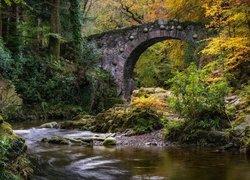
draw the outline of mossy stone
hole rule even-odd
[[[44,138],[40,141],[43,142],[54,144],[68,145],[71,143],[69,141],[63,138],[57,137],[54,137],[50,138]]]
[[[104,146],[115,146],[116,144],[116,139],[114,138],[108,137],[110,138],[106,138],[103,143]]]

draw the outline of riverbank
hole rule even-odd
[[[9,123],[4,122],[1,116],[0,117],[0,179],[3,180],[7,180],[26,179],[30,179],[33,173],[32,165],[27,156],[27,146],[25,142],[25,139],[17,135],[13,132],[12,128]]]
[[[235,115],[236,121],[229,121],[225,119],[189,120],[183,118],[177,114],[173,113],[167,102],[167,98],[171,96],[171,92],[158,88],[143,88],[133,92],[131,103],[114,106],[114,107],[95,116],[91,115],[79,115],[69,121],[51,122],[43,124],[37,124],[38,128],[54,128],[65,132],[75,130],[83,132],[88,131],[93,132],[93,136],[86,138],[79,136],[73,138],[61,136],[49,137],[53,139],[46,139],[46,136],[36,139],[36,141],[41,141],[45,143],[59,144],[97,146],[102,145],[107,138],[114,138],[111,140],[109,139],[112,145],[121,146],[133,146],[137,147],[144,146],[170,146],[174,145],[183,146],[189,145],[203,147],[214,147],[221,151],[240,151],[249,154],[249,117],[247,114],[247,100],[238,96],[231,96],[226,99],[228,112]],[[33,125],[29,122],[30,127],[36,127]]]
[[[226,153],[214,153],[214,150],[206,148],[186,147],[170,147],[148,146],[141,144],[142,146],[119,145],[118,133],[117,136],[117,146],[104,146],[98,145],[90,146],[62,145],[37,142],[37,140],[43,137],[62,136],[75,136],[85,137],[94,136],[95,133],[84,131],[42,128],[38,129],[20,130],[15,132],[26,138],[27,142],[29,155],[34,165],[35,172],[33,179],[59,179],[63,178],[69,180],[94,179],[110,180],[123,179],[183,179],[187,180],[200,179],[219,179],[223,180],[230,176],[236,177],[235,179],[247,180],[249,176],[249,162],[246,156],[241,154],[225,152]],[[141,139],[147,134],[136,136]],[[131,136],[122,138],[134,139],[135,137]],[[110,137],[115,134],[109,133]],[[221,171],[226,172],[221,174]]]

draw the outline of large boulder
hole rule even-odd
[[[98,114],[95,119],[95,123],[96,123],[95,127],[92,131],[104,133],[111,132],[125,132],[129,130],[133,130],[136,134],[142,134],[150,132],[163,128],[163,125],[161,121],[161,116],[155,113],[139,109],[135,109],[129,106],[130,107],[124,106],[120,106],[118,107],[114,107],[103,113]]]

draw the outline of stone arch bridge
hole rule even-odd
[[[179,22],[176,20],[161,19],[154,22],[143,24],[133,26],[121,29],[114,30],[94,35],[87,37],[87,41],[92,41],[95,43],[101,54],[100,65],[103,69],[111,73],[117,86],[117,90],[118,96],[122,96],[125,100],[129,100],[131,94],[135,87],[133,81],[133,70],[137,61],[142,53],[149,47],[158,42],[164,41],[170,39],[174,39],[188,41],[194,41],[198,38],[202,38],[201,26],[193,23],[187,22]]]

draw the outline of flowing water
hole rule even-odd
[[[67,130],[49,129],[42,129],[32,128],[25,130],[15,130],[16,133],[25,137],[28,147],[28,151],[35,168],[35,175],[32,180],[93,180],[108,180],[151,179],[156,180],[160,179],[175,180],[250,180],[250,160],[244,155],[228,153],[214,153],[213,150],[189,149],[178,148],[148,147],[141,148],[123,147],[106,148],[101,146],[91,147],[86,147],[62,145],[43,144],[36,141],[44,137],[61,136],[92,136],[92,132],[71,131]],[[16,126],[17,129],[26,129],[27,127]]]

